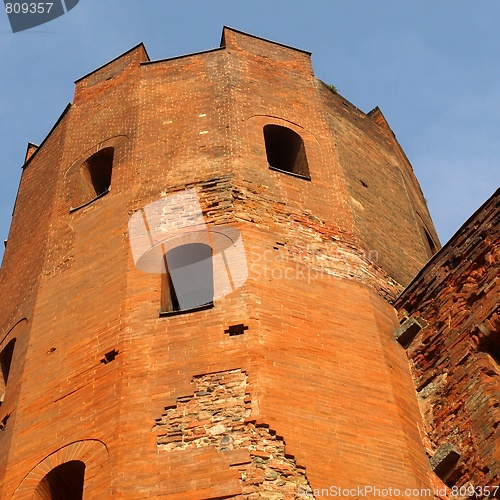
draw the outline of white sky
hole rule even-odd
[[[0,239],[7,237],[27,142],[41,143],[73,95],[73,81],[143,41],[152,60],[218,47],[223,24],[266,38],[311,51],[316,75],[324,81],[336,85],[342,95],[365,112],[379,105],[411,162],[427,200],[442,243],[446,242],[467,218],[493,193],[500,183],[500,63],[500,2],[496,0],[465,1],[461,0],[312,0],[308,1],[288,0],[186,0],[179,2],[164,0],[82,0],[67,14],[47,24],[24,32],[12,34],[5,12],[0,11],[0,92],[1,130]]]

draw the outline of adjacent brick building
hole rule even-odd
[[[499,307],[500,287],[499,281],[500,255],[500,190],[497,190],[420,272],[395,303],[404,325],[401,331],[414,331],[403,343],[406,347],[416,385],[419,403],[424,420],[424,443],[431,458],[431,463],[442,478],[452,485],[462,486],[462,492],[473,486],[479,487],[476,496],[483,497],[480,487],[487,486],[491,488],[491,496],[500,497],[500,492],[493,488],[500,486],[500,432],[497,428],[500,421],[500,311]]]
[[[40,147],[29,145],[0,277],[0,359],[2,371],[0,418],[0,498],[64,498],[267,499],[316,498],[331,495],[335,488],[366,488],[366,497],[389,496],[433,497],[437,481],[427,457],[445,440],[462,447],[444,431],[430,432],[425,404],[419,406],[425,379],[442,374],[428,364],[411,364],[419,386],[418,400],[405,350],[393,335],[400,323],[392,303],[440,245],[414,172],[378,107],[366,115],[314,76],[309,53],[224,27],[220,49],[152,62],[142,44],[77,81],[73,99]],[[396,303],[414,317],[412,296],[401,295]]]

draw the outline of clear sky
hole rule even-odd
[[[421,185],[442,242],[446,242],[468,217],[493,193],[500,183],[500,63],[500,0],[465,1],[461,0],[226,0],[81,0],[75,8],[60,18],[27,31],[12,34],[5,11],[0,11],[1,94],[0,239],[7,237],[27,142],[40,143],[73,97],[73,81],[143,41],[152,60],[219,47],[223,24],[266,38],[311,51],[316,75],[324,81],[335,85],[341,94],[365,112],[379,105],[411,162]]]

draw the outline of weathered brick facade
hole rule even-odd
[[[225,28],[220,49],[161,61],[150,61],[142,44],[76,82],[75,97],[39,148],[29,147],[0,278],[0,350],[11,365],[0,415],[0,498],[49,498],[64,476],[76,489],[85,465],[83,498],[258,499],[275,500],[317,496],[333,487],[431,489],[432,475],[421,437],[422,421],[405,350],[393,336],[399,320],[391,303],[440,246],[414,172],[379,109],[365,114],[313,76],[309,53]],[[161,297],[168,285],[163,275],[140,270],[130,245],[129,219],[144,207],[188,190],[196,193],[211,246],[228,225],[242,235],[248,272],[246,282],[214,300],[213,306],[190,311],[168,311]],[[281,171],[268,164],[272,140],[264,132],[271,124],[299,151],[301,172]]]
[[[500,312],[499,308],[500,286],[498,278],[500,266],[500,191],[498,191],[472,216],[447,244],[418,275],[395,303],[400,313],[404,329],[413,319],[415,327],[406,344],[424,423],[423,434],[428,454],[435,459],[430,461],[440,476],[450,485],[462,488],[462,492],[473,486],[489,486],[496,498],[500,497],[500,490],[492,489],[500,485],[500,382]],[[476,497],[488,497],[478,489]]]

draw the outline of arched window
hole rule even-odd
[[[423,230],[425,237],[427,245],[427,249],[429,253],[430,257],[436,253],[437,249],[437,248],[434,242],[426,228],[424,226]]]
[[[4,402],[7,384],[12,361],[12,360],[16,339],[12,339],[5,347],[0,354],[0,406]]]
[[[77,208],[89,203],[95,199],[105,194],[109,191],[111,180],[114,151],[114,147],[107,147],[95,153],[86,160],[81,166],[79,170],[75,192],[73,206]]]
[[[44,476],[38,485],[33,495],[33,500],[82,500],[83,496],[84,479],[85,471],[85,465],[82,461],[73,460],[64,463],[54,468]]]
[[[426,224],[418,211],[415,212],[419,220],[419,227],[423,242],[427,252],[429,259],[439,250],[439,246],[436,243],[434,239],[431,235],[429,230],[427,229]]]
[[[162,277],[162,294],[161,313],[171,313],[191,310],[204,306],[209,306],[213,304],[214,292],[212,249],[209,245],[200,243],[190,243],[175,247],[167,252],[164,256],[165,272]]]
[[[268,164],[271,169],[292,174],[310,180],[310,176],[304,143],[300,135],[288,128],[282,126],[271,124],[267,124],[263,129]]]

